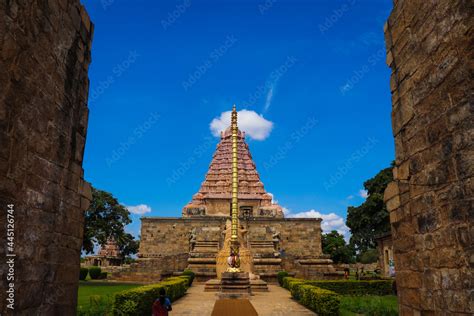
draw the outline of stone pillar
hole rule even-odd
[[[460,0],[441,0],[437,1],[415,0],[406,1],[396,0],[391,14],[385,26],[387,53],[387,64],[393,69],[390,84],[392,96],[392,121],[396,152],[396,166],[394,170],[394,182],[390,183],[385,193],[385,199],[390,215],[392,230],[396,275],[401,315],[433,315],[474,314],[473,290],[474,284],[474,228],[473,187],[474,133],[472,65],[473,39],[472,19],[473,11],[472,1]]]
[[[0,315],[75,315],[76,308],[80,253],[82,242],[84,217],[82,212],[87,208],[91,198],[90,185],[84,181],[82,164],[86,135],[88,116],[87,100],[89,87],[88,72],[93,27],[85,10],[78,0],[49,0],[25,1],[0,1],[0,215],[0,257],[2,261],[0,265]],[[5,229],[7,221],[14,221],[14,237],[12,249],[8,249]],[[12,283],[14,287],[14,312],[8,309],[5,294]],[[4,264],[9,253],[16,255],[11,266]],[[14,273],[15,280],[6,280],[8,272]],[[13,216],[6,219],[8,209]]]

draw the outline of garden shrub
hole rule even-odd
[[[312,285],[335,292],[342,295],[360,296],[361,295],[380,295],[380,296],[392,294],[392,280],[306,280],[305,283]]]
[[[120,292],[115,294],[114,311],[114,315],[127,315],[132,316],[150,315],[152,312],[152,307],[153,303],[159,296],[160,289],[164,288],[168,297],[173,301],[183,296],[187,289],[190,278],[187,274],[182,276],[169,278],[157,284],[143,286]]]
[[[316,287],[316,286],[309,285],[302,282],[293,281],[289,283],[290,290],[292,297],[299,301],[303,305],[315,312],[319,315],[322,316],[338,315],[339,309],[340,300],[340,296],[334,292]]]
[[[183,275],[185,276],[189,276],[190,278],[190,280],[188,286],[191,286],[195,277],[195,273],[192,271],[188,269],[187,269],[183,271]]]
[[[108,273],[106,272],[101,272],[99,276],[99,279],[107,279],[107,277]]]
[[[284,277],[283,280],[283,287],[289,290],[290,288],[290,283],[296,282],[301,283],[305,282],[306,281],[302,279],[298,279],[293,277]]]
[[[348,280],[307,280],[290,277],[283,277],[282,286],[290,291],[291,295],[303,305],[314,311],[319,315],[338,315],[340,303],[342,308],[357,313],[361,313],[368,316],[373,315],[397,315],[397,307],[396,303],[389,306],[383,302],[383,296],[392,294],[393,280],[372,280],[368,281]],[[355,296],[351,301],[341,295]],[[340,302],[343,297],[344,307]],[[364,299],[363,295],[370,295]]]
[[[305,285],[303,286],[304,292],[303,290],[302,304],[306,306],[319,315],[338,315],[339,311],[340,301],[340,296],[334,292],[316,287],[312,286]]]
[[[102,271],[100,267],[93,266],[89,268],[89,274],[92,280],[93,279],[99,279]]]
[[[283,286],[283,278],[288,277],[289,275],[289,273],[285,271],[281,271],[277,273],[277,277],[279,285],[282,286]]]
[[[89,270],[90,269],[81,267],[80,269],[79,280],[85,280],[89,272]]]

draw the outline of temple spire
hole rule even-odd
[[[238,219],[238,161],[237,150],[238,146],[237,139],[238,132],[237,119],[237,113],[235,103],[233,106],[231,118],[232,145],[232,223],[231,238],[233,242],[237,241]]]

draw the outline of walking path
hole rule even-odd
[[[259,316],[285,316],[289,315],[300,316],[312,316],[317,315],[292,299],[290,294],[287,290],[275,285],[269,285],[269,292],[258,292],[251,297],[250,301],[256,310]],[[185,296],[174,303],[172,312],[170,312],[170,316],[181,316],[190,315],[207,316],[211,315],[216,299],[216,292],[204,292],[204,284],[194,284],[187,292]]]

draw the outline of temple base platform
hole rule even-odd
[[[212,279],[206,282],[204,291],[209,292],[216,292],[219,298],[247,298],[252,295],[253,292],[264,292],[268,291],[268,286],[266,282],[262,280],[250,280],[248,273],[244,272],[223,272],[221,280],[216,279]]]

